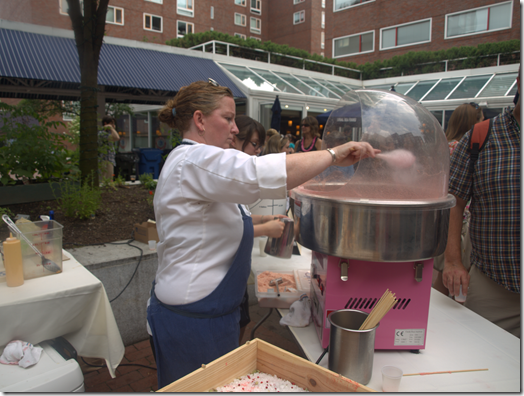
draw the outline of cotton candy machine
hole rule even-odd
[[[360,161],[351,169],[332,166],[320,175],[292,191],[291,195],[294,200],[295,235],[298,242],[313,251],[311,269],[312,278],[311,285],[312,315],[323,349],[329,344],[329,322],[326,317],[333,311],[348,308],[369,312],[387,289],[395,293],[399,301],[383,319],[376,333],[375,349],[423,349],[425,345],[433,264],[433,258],[443,253],[446,245],[450,209],[455,205],[454,197],[447,194],[449,171],[449,150],[443,130],[434,116],[421,105],[409,98],[394,92],[379,90],[354,90],[345,95],[331,114],[324,130],[322,148],[332,148],[348,141],[365,141],[385,153],[393,153],[397,150],[407,150],[414,158],[414,162],[403,168],[378,158],[368,158]]]

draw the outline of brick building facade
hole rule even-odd
[[[188,32],[202,32],[210,30],[284,44],[322,55],[360,64],[386,59],[412,51],[433,51],[464,46],[475,46],[481,43],[520,39],[520,2],[514,0],[348,0],[110,0],[106,29],[107,36],[162,44],[171,39],[182,36]],[[0,19],[15,21],[67,29],[71,29],[66,0],[5,0],[0,2]]]

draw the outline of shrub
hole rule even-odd
[[[66,217],[69,217],[81,219],[87,219],[94,216],[101,203],[101,190],[92,184],[92,178],[87,178],[81,186],[73,182],[67,181],[62,181],[59,186],[61,194],[61,198],[57,198],[57,202]]]

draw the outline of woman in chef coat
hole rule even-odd
[[[182,143],[170,153],[164,164],[155,192],[154,205],[159,242],[157,246],[158,266],[152,290],[147,319],[152,331],[156,358],[159,389],[238,347],[239,343],[239,307],[250,271],[253,231],[252,220],[238,204],[248,204],[259,199],[284,199],[287,191],[316,176],[331,165],[348,166],[363,158],[374,157],[377,152],[369,144],[352,142],[331,149],[312,152],[297,156],[288,156],[284,153],[256,157],[236,150],[227,149],[238,131],[234,120],[236,113],[234,98],[229,88],[220,86],[211,79],[207,82],[199,81],[182,88],[172,100],[168,101],[159,114],[159,120],[178,130],[183,138]]]

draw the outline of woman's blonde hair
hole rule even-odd
[[[283,137],[279,134],[275,135],[273,135],[268,141],[265,147],[264,153],[266,154],[275,153],[280,153],[289,141],[290,140],[284,137]]]
[[[225,97],[230,97],[234,99],[233,93],[228,87],[218,86],[206,81],[196,81],[187,86],[182,87],[173,99],[169,100],[160,111],[158,115],[159,121],[167,124],[169,127],[177,129],[183,135],[189,129],[192,117],[195,111],[199,110],[205,115],[209,114],[219,107],[219,101]]]
[[[446,138],[448,142],[454,141],[455,140],[460,141],[464,134],[472,128],[480,119],[482,110],[469,103],[465,103],[457,107],[453,112],[448,122],[446,130]]]

